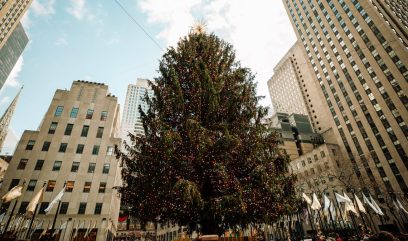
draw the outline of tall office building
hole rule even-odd
[[[330,121],[330,114],[326,107],[319,103],[323,97],[320,91],[318,91],[316,78],[313,74],[313,69],[303,53],[301,42],[297,41],[274,68],[274,74],[268,82],[268,87],[271,99],[275,112],[287,113],[290,114],[294,113],[299,114],[308,115],[313,128],[316,132],[321,133],[331,128]]]
[[[125,103],[122,119],[121,128],[122,135],[121,136],[123,140],[129,143],[130,139],[128,136],[129,132],[133,134],[142,135],[144,134],[143,126],[139,111],[139,107],[140,105],[143,111],[147,111],[148,107],[147,103],[145,103],[144,98],[146,93],[151,97],[153,96],[153,92],[148,84],[148,80],[144,79],[138,78],[135,84],[129,84],[128,86]]]
[[[2,48],[12,34],[14,30],[19,24],[22,17],[29,7],[33,0],[2,0],[0,3],[0,49]]]
[[[25,131],[22,136],[5,175],[0,197],[11,188],[26,181],[22,196],[9,205],[6,217],[10,215],[12,207],[17,202],[15,215],[26,213],[27,204],[45,183],[45,190],[42,202],[39,206],[33,227],[35,231],[33,238],[38,237],[43,229],[50,228],[57,208],[56,204],[47,215],[44,210],[62,189],[66,181],[66,191],[62,198],[58,216],[56,222],[56,228],[60,227],[62,223],[68,221],[65,229],[58,234],[65,236],[60,240],[73,240],[73,236],[83,237],[88,228],[92,229],[89,240],[104,240],[108,237],[115,236],[120,204],[120,199],[114,187],[121,184],[120,165],[114,154],[114,145],[120,145],[119,130],[119,107],[116,97],[108,93],[108,86],[103,84],[84,81],[74,81],[70,90],[57,90],[47,111],[37,131]],[[26,229],[19,229],[17,236],[25,236]],[[3,225],[7,218],[2,220]]]
[[[333,129],[343,152],[343,157],[347,158],[362,182],[377,182],[378,186],[376,191],[384,193],[388,192],[396,194],[408,193],[408,157],[405,149],[408,145],[408,99],[406,95],[408,90],[408,50],[404,43],[404,39],[396,34],[407,35],[407,28],[401,23],[398,32],[395,28],[395,24],[387,20],[387,16],[397,16],[390,11],[390,15],[379,14],[384,8],[379,8],[379,1],[359,0],[329,0],[325,1],[283,0],[286,9],[299,40],[302,44],[304,53],[312,67],[315,78],[324,97],[319,103],[330,110]],[[407,6],[401,1],[383,1],[390,4],[394,2]]]
[[[0,152],[2,152],[2,147],[3,149],[4,142],[8,133],[10,123],[16,107],[21,92],[21,88],[20,90],[9,106],[1,117],[0,120]]]
[[[5,43],[0,49],[0,89],[2,88],[13,68],[17,62],[27,44],[29,40],[27,36],[21,23],[18,23],[13,31],[10,36]]]

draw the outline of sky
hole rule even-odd
[[[84,80],[108,84],[110,92],[118,97],[119,103],[123,108],[127,85],[135,82],[137,78],[153,78],[157,76],[158,62],[168,46],[175,46],[180,38],[186,35],[196,21],[206,22],[207,32],[212,32],[235,46],[237,58],[243,66],[251,68],[256,77],[258,84],[257,94],[267,97],[262,101],[263,105],[271,106],[266,81],[272,77],[274,67],[295,42],[296,38],[281,0],[133,0],[34,0],[22,21],[30,40],[22,56],[18,61],[0,93],[0,114],[1,116],[20,88],[24,86],[17,105],[3,151],[11,154],[24,130],[36,130],[49,106],[56,89],[69,89],[73,80]],[[131,15],[135,22],[124,11],[119,4]]]

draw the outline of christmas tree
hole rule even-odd
[[[116,152],[123,162],[123,185],[119,190],[125,203],[131,207],[129,214],[143,223],[150,221],[163,223],[169,221],[195,230],[198,226],[203,234],[218,234],[229,228],[243,227],[252,223],[269,223],[277,219],[282,215],[293,211],[296,201],[293,184],[296,178],[288,172],[288,159],[278,148],[278,142],[274,131],[262,122],[268,110],[258,104],[261,97],[256,96],[256,85],[250,69],[242,67],[236,59],[233,47],[213,34],[206,34],[202,28],[197,28],[187,36],[179,41],[177,47],[170,47],[160,60],[159,77],[150,83],[155,97],[145,97],[149,107],[146,113],[139,108],[142,117],[145,135],[137,136],[130,134],[132,144],[125,144],[126,151],[122,152],[117,148]]]

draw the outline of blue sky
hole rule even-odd
[[[56,89],[69,89],[73,80],[80,79],[108,84],[111,93],[119,97],[119,103],[123,106],[127,84],[134,83],[137,78],[152,78],[157,75],[158,61],[163,53],[123,11],[114,0],[35,0],[22,21],[31,40],[5,86],[0,92],[0,114],[2,114],[22,84],[24,87],[17,108],[11,123],[11,129],[4,150],[12,152],[17,141],[24,130],[33,130],[37,129]],[[294,43],[296,39],[286,13],[280,0],[231,0],[118,0],[163,49],[176,43],[179,38],[185,35],[196,20],[204,20],[207,24],[208,31],[214,32],[234,45],[236,49],[238,59],[257,74],[258,94],[265,95],[264,105],[270,105],[266,82],[272,75],[274,66]]]

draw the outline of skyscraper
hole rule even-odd
[[[319,84],[315,80],[316,78],[313,74],[313,69],[303,53],[301,42],[297,41],[274,68],[274,74],[268,82],[268,86],[270,95],[275,112],[279,112],[291,114],[293,113],[298,114],[308,115],[313,128],[317,132],[321,133],[331,128],[330,122],[328,121],[329,115],[328,109],[319,103],[323,96],[316,87]]]
[[[325,1],[283,0],[286,9],[299,40],[303,46],[303,51],[312,67],[314,76],[324,97],[318,104],[325,105],[330,111],[333,128],[343,152],[343,157],[347,158],[362,182],[374,182],[378,184],[377,192],[408,193],[408,157],[404,148],[408,146],[408,99],[406,95],[408,90],[408,50],[401,35],[407,36],[407,29],[396,17],[391,24],[387,16],[398,16],[391,12],[386,16],[379,12],[386,11],[389,7],[379,9],[379,1],[358,0],[329,0]],[[406,7],[406,3],[399,1],[384,1],[390,4],[396,2]],[[396,25],[401,26],[397,32]]]
[[[29,7],[33,0],[3,0],[0,4],[0,50],[4,46],[8,39],[12,34],[14,30],[19,24],[22,17]]]
[[[1,117],[0,120],[0,152],[1,152],[7,135],[11,119],[15,110],[21,91],[21,88],[20,90],[9,106]]]
[[[44,200],[40,203],[33,228],[37,229],[33,237],[38,236],[40,231],[51,227],[54,216],[57,211],[57,204],[50,210],[48,215],[45,214],[45,209],[61,190],[66,182],[66,193],[62,196],[55,228],[59,228],[61,224],[67,221],[66,228],[57,235],[65,235],[61,240],[72,240],[75,235],[83,237],[87,228],[92,231],[90,235],[92,240],[105,240],[107,236],[115,235],[120,204],[120,199],[114,187],[119,186],[121,182],[119,163],[114,154],[114,145],[120,145],[119,130],[119,107],[116,97],[108,93],[108,86],[103,84],[84,81],[74,81],[70,90],[57,90],[47,111],[37,131],[28,130],[23,133],[6,173],[0,195],[4,195],[8,188],[27,181],[21,197],[11,203],[7,217],[10,215],[12,207],[17,201],[16,213],[24,214],[29,202],[45,183]],[[7,218],[2,221],[3,225]]]
[[[144,98],[146,93],[151,97],[153,96],[153,92],[148,84],[148,80],[144,79],[138,78],[135,84],[129,84],[128,86],[125,103],[122,119],[121,128],[121,135],[122,139],[128,143],[130,140],[128,136],[128,132],[135,134],[140,135],[144,134],[143,126],[139,111],[139,107],[140,105],[143,111],[147,111],[148,107],[147,103],[145,103]]]
[[[29,40],[24,30],[23,26],[19,22],[16,26],[14,30],[3,46],[0,49],[0,89],[1,89],[18,60],[27,44]]]

